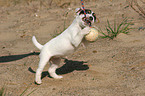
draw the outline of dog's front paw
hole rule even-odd
[[[82,30],[87,31],[91,30],[89,29],[91,28],[87,26]]]
[[[90,27],[85,27],[82,31],[83,34],[88,34],[90,31]]]

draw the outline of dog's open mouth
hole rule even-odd
[[[87,25],[91,26],[92,19],[85,17],[82,18],[82,19],[85,23]]]

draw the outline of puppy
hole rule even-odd
[[[42,83],[41,78],[41,74],[44,68],[48,61],[50,65],[48,71],[51,77],[58,79],[63,78],[62,76],[58,76],[55,72],[58,67],[59,64],[61,59],[60,57],[65,56],[75,51],[75,50],[80,44],[84,36],[89,33],[90,27],[96,20],[96,18],[95,13],[94,13],[90,10],[86,9],[85,12],[86,12],[86,16],[85,18],[84,12],[82,8],[76,8],[76,17],[72,23],[66,30],[56,37],[52,39],[44,45],[42,45],[39,43],[37,41],[34,35],[32,38],[32,40],[34,44],[37,48],[41,50],[40,55],[39,54],[40,59],[38,68],[36,72],[35,81],[37,84],[41,84]]]

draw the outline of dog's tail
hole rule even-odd
[[[42,46],[39,42],[38,44],[38,41],[37,41],[35,36],[33,36],[32,39],[33,44],[39,49],[41,50],[43,46],[43,44]]]

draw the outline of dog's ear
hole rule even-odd
[[[75,11],[77,14],[78,16],[82,10],[82,8],[76,8]]]

